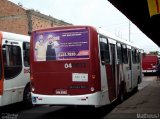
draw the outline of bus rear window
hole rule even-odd
[[[34,43],[34,61],[47,61],[52,60],[50,61],[57,60],[76,59],[80,59],[89,58],[89,35],[88,30],[84,29],[80,29],[78,30],[59,31],[53,31],[37,32],[35,33],[34,38],[33,45]]]

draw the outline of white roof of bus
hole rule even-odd
[[[2,32],[1,30],[2,36],[3,39],[14,40],[21,41],[30,42],[30,36],[24,35],[14,33],[6,32]]]
[[[135,48],[141,49],[140,48],[140,47],[135,45],[135,44],[132,43],[124,40],[118,37],[113,34],[108,32],[101,28],[97,28],[97,32],[100,34],[105,36],[113,40],[126,44]]]

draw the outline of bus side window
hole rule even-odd
[[[122,47],[122,55],[123,63],[126,64],[128,63],[128,60],[127,49],[126,45],[123,44]]]
[[[110,63],[110,57],[109,50],[109,46],[107,38],[101,37],[100,38],[100,48],[101,60],[103,64]]]
[[[140,63],[140,53],[137,49],[136,51],[136,55],[137,63]]]
[[[117,43],[117,53],[118,63],[121,64],[122,62],[122,48],[120,43]]]
[[[136,64],[137,62],[136,49],[132,48],[132,58],[133,64]]]
[[[29,58],[30,51],[29,53],[30,49],[29,51],[30,47],[30,44],[28,42],[24,42],[23,45],[23,55],[24,65],[25,67],[29,67],[30,65],[30,59],[29,61],[30,57]]]
[[[4,76],[6,80],[11,79],[15,77],[21,72],[22,68],[21,52],[21,50],[19,46],[5,45],[3,45],[3,55],[4,71]]]

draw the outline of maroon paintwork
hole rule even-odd
[[[96,92],[101,90],[101,83],[100,78],[101,80],[100,73],[100,66],[98,46],[98,36],[97,32],[94,28],[87,26],[69,26],[67,27],[60,27],[45,29],[34,31],[32,32],[31,45],[30,51],[31,71],[31,84],[35,89],[36,90],[32,93],[47,95],[57,95],[55,90],[67,90],[67,95],[77,95],[88,94]],[[85,28],[89,30],[89,44],[90,54],[89,59],[66,60],[56,61],[51,61],[37,62],[32,59],[34,59],[33,44],[33,37],[36,32],[51,31],[65,29],[74,29],[76,28]],[[88,82],[73,82],[72,79],[72,73],[88,73]],[[65,69],[64,67],[65,63],[78,64],[80,65],[71,68]],[[94,87],[95,91],[91,91],[91,87]]]

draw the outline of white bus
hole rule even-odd
[[[24,101],[25,104],[31,104],[30,95],[30,68],[29,57],[30,37],[28,36],[11,33],[5,32],[0,32],[0,107],[3,106],[19,102]]]

